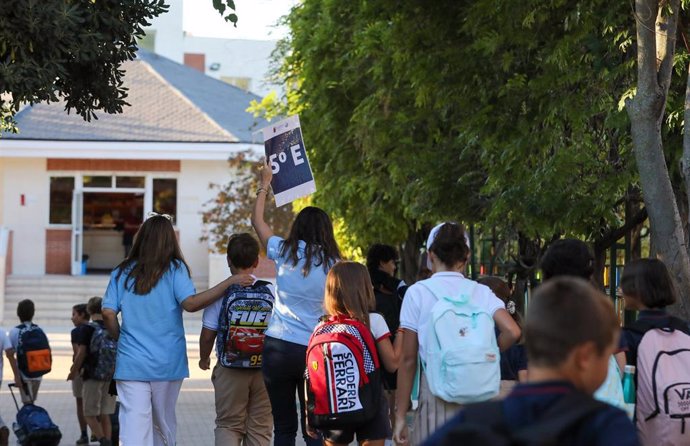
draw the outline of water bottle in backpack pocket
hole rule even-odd
[[[310,427],[322,429],[348,429],[371,420],[378,414],[382,388],[380,365],[374,338],[367,326],[356,320],[344,317],[334,316],[317,326],[311,337],[307,348],[305,378],[305,392],[308,420]]]
[[[431,393],[435,396],[451,403],[464,404],[489,400],[500,393],[500,354],[497,343],[493,317],[483,309],[472,304],[471,298],[475,283],[468,280],[465,289],[459,291],[457,297],[448,297],[426,280],[420,283],[432,292],[439,300],[432,306],[429,327],[423,341],[425,356],[424,371]]]

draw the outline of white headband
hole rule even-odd
[[[427,253],[426,264],[428,269],[431,270],[432,266],[430,258],[428,254],[430,248],[434,241],[439,230],[444,224],[448,223],[455,224],[452,222],[443,222],[439,224],[432,228],[427,239],[426,246]],[[466,244],[470,249],[470,240],[468,236],[466,231],[463,231]]]

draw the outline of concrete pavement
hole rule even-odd
[[[179,446],[205,446],[214,444],[213,430],[215,417],[214,396],[210,377],[212,372],[200,370],[197,364],[199,359],[198,342],[198,334],[187,335],[187,346],[189,362],[190,378],[184,381],[176,409],[178,425],[178,433],[177,437]],[[72,352],[69,337],[70,327],[50,327],[46,329],[53,352],[53,369],[49,374],[45,375],[38,394],[37,404],[45,408],[50,415],[54,423],[58,425],[63,435],[62,445],[74,444],[79,437],[79,429],[76,417],[75,400],[72,395],[71,384],[66,379],[71,363]],[[13,381],[11,370],[5,358],[5,366],[3,372],[2,388],[0,392],[0,415],[9,427],[17,414],[6,384]],[[302,438],[298,434],[297,445],[304,445]],[[10,444],[16,444],[16,438],[11,433]]]

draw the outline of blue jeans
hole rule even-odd
[[[295,396],[299,395],[301,425],[303,438],[307,446],[321,446],[323,441],[313,439],[306,434],[306,429],[304,391],[304,377],[306,358],[306,346],[265,336],[262,358],[262,368],[264,380],[271,404],[274,423],[274,446],[294,446],[298,427],[298,421]]]

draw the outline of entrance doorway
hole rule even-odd
[[[69,182],[75,186],[72,192],[71,219],[71,249],[70,270],[72,275],[91,273],[108,273],[126,257],[126,247],[130,246],[134,235],[144,219],[144,215],[151,211],[172,215],[174,220],[177,210],[177,179],[163,174],[124,174],[98,175],[78,174]],[[53,214],[51,201],[51,219]],[[51,200],[53,196],[51,183]]]
[[[83,256],[82,273],[108,273],[124,259],[132,242],[134,234],[143,220],[144,212],[144,192],[90,192],[84,191],[83,198]]]

